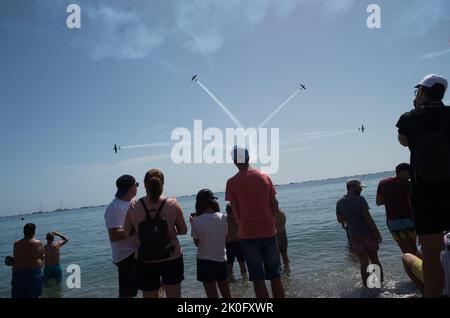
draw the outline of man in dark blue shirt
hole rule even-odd
[[[362,279],[364,286],[367,286],[367,280],[369,276],[368,267],[370,263],[378,265],[380,268],[379,284],[383,281],[383,271],[378,256],[379,244],[382,240],[380,233],[369,212],[369,207],[364,197],[360,195],[364,187],[358,179],[351,179],[347,181],[347,194],[342,197],[337,203],[336,208],[337,221],[342,224],[346,223],[353,252],[358,256],[360,262]]]

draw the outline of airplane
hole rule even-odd
[[[191,81],[195,81],[197,78],[198,74],[196,74],[192,77]]]
[[[117,155],[118,151],[119,149],[120,151],[120,147],[116,147],[118,146],[115,144],[113,149]]]
[[[300,85],[303,90],[307,90],[306,89],[305,85],[301,83]]]
[[[358,130],[358,131],[362,131],[360,132],[364,133],[366,129],[363,124],[360,129],[359,127]]]

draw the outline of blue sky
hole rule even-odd
[[[172,129],[179,127],[193,128],[194,119],[201,119],[205,127],[227,128],[235,126],[216,104],[196,85],[190,82],[190,76],[198,73],[203,83],[248,127],[257,125],[304,82],[309,89],[300,93],[268,123],[267,127],[280,128],[281,151],[279,172],[271,176],[277,184],[389,170],[401,161],[409,161],[409,152],[397,144],[395,124],[400,115],[412,108],[413,88],[427,73],[440,73],[450,78],[450,2],[445,0],[418,1],[290,0],[118,1],[5,0],[0,3],[0,148],[0,216],[57,208],[61,199],[65,208],[108,203],[113,198],[116,177],[126,173],[133,174],[141,183],[146,170],[160,167],[166,174],[165,192],[169,195],[191,194],[204,187],[223,192],[227,178],[236,173],[232,164],[173,164],[169,156],[171,148],[164,146],[125,150],[116,155],[112,151],[113,144],[126,145],[169,142]],[[66,6],[71,2],[81,5],[81,30],[71,30],[66,27]],[[366,27],[367,5],[376,3],[381,7],[382,29],[370,29]],[[367,127],[367,133],[348,132],[363,124]],[[144,195],[142,186],[138,195]]]

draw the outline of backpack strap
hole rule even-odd
[[[159,219],[159,216],[164,205],[167,199],[165,198],[164,198],[159,207],[158,210],[156,217],[156,219]]]
[[[146,214],[146,220],[151,219],[150,213],[145,203],[144,198],[140,198],[139,200],[143,206],[144,209]]]
[[[148,219],[152,219],[150,215],[150,212],[147,207],[145,203],[144,198],[140,198],[139,200],[143,206],[146,214],[146,220]],[[155,219],[158,219],[161,211],[166,201],[166,198],[164,198],[159,207],[157,211],[158,211],[156,216]],[[152,211],[156,211],[156,209],[152,209]]]

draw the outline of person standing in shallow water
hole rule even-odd
[[[62,279],[62,272],[60,264],[60,251],[61,247],[65,245],[69,240],[66,236],[57,232],[49,232],[46,236],[47,243],[44,248],[45,252],[44,281],[44,285],[47,285],[51,279],[55,279],[56,283],[61,283]],[[61,240],[57,242],[54,242],[55,235],[61,238]]]
[[[353,252],[356,254],[360,262],[360,268],[363,285],[367,287],[367,281],[369,274],[367,271],[370,263],[378,265],[380,269],[379,283],[383,282],[383,270],[380,262],[378,258],[378,253],[379,245],[382,241],[381,235],[369,212],[369,207],[365,199],[361,194],[364,187],[359,179],[349,179],[346,184],[347,192],[337,203],[336,208],[337,221],[341,224],[346,222]]]
[[[278,249],[282,258],[285,271],[290,272],[290,262],[287,251],[288,246],[288,242],[286,230],[286,215],[284,211],[279,208],[278,200],[276,200],[276,205],[278,209],[278,213],[276,215],[277,240]]]
[[[164,174],[159,169],[152,169],[146,173],[144,182],[147,195],[132,204],[127,213],[125,224],[125,232],[127,236],[135,235],[138,241],[137,251],[135,255],[137,259],[136,268],[136,276],[138,287],[142,292],[144,298],[157,298],[162,283],[168,298],[181,298],[181,283],[184,279],[184,272],[183,253],[177,236],[187,234],[187,228],[181,208],[176,199],[163,196]]]
[[[234,259],[237,259],[242,277],[243,279],[247,279],[247,271],[245,263],[245,259],[241,248],[240,241],[238,238],[238,226],[235,219],[232,211],[231,204],[227,204],[226,207],[228,228],[228,232],[226,238],[227,265],[228,277],[230,281],[234,281],[235,279],[233,272]]]
[[[417,253],[416,238],[416,234],[412,217],[412,211],[410,201],[410,165],[406,163],[401,163],[396,168],[396,175],[392,177],[386,178],[380,181],[377,191],[376,202],[377,206],[384,205],[386,210],[386,221],[393,238],[397,243],[403,253],[410,253],[415,255]]]
[[[275,217],[278,212],[275,201],[276,190],[269,177],[260,171],[249,166],[250,155],[247,149],[236,147],[232,151],[232,158],[239,172],[227,181],[225,199],[230,202],[238,225],[238,236],[241,241],[241,246],[249,273],[249,280],[253,282],[256,298],[268,298],[269,294],[264,280],[270,280],[274,298],[285,298],[285,292],[281,277],[281,271],[280,256],[276,241],[276,222]]]
[[[44,246],[42,242],[34,238],[36,227],[34,223],[27,223],[23,229],[24,237],[14,243],[13,252],[12,282],[11,283],[12,288],[11,295],[12,298],[39,298],[42,292],[43,278],[43,274],[42,270],[44,258]]]
[[[133,199],[135,198],[139,184],[132,175],[123,175],[116,180],[116,185],[117,189],[114,200],[110,203],[105,212],[104,218],[110,242],[112,253],[112,260],[118,270],[119,294],[119,298],[131,298],[137,296],[137,286],[135,274],[136,261],[134,255],[137,245],[135,237],[128,237],[125,232],[124,226],[127,213]]]
[[[207,189],[203,189],[198,192],[195,205],[196,211],[195,217],[191,221],[191,235],[197,248],[197,280],[202,282],[206,294],[208,298],[218,298],[218,288],[223,298],[231,298],[230,290],[228,280],[225,245],[228,228],[227,217],[220,212],[220,208],[217,199],[211,191]]]

